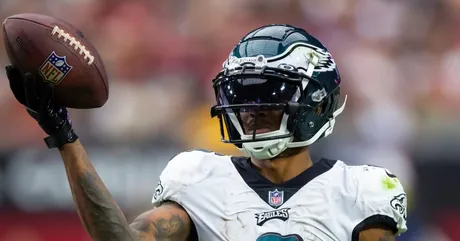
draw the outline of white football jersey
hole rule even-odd
[[[341,161],[321,160],[298,176],[282,184],[273,184],[258,173],[250,163],[249,159],[244,157],[221,156],[214,153],[196,150],[181,153],[172,159],[162,173],[153,198],[153,204],[157,206],[164,201],[173,201],[185,208],[195,225],[199,240],[210,241],[303,241],[357,241],[360,230],[367,224],[384,224],[399,234],[406,232],[406,195],[398,179],[386,169],[370,166],[348,166]]]

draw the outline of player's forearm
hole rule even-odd
[[[65,167],[74,200],[81,219],[87,231],[95,241],[136,241],[134,235],[130,228],[124,215],[103,183],[87,156],[86,152],[80,142],[76,141],[75,143],[67,144],[60,148],[60,153],[64,162]]]

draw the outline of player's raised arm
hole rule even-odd
[[[6,69],[11,88],[16,98],[26,107],[28,112],[38,123],[43,130],[49,135],[45,140],[49,148],[58,148],[62,157],[77,210],[84,226],[94,241],[167,241],[171,240],[180,241],[185,241],[189,234],[190,228],[190,219],[186,212],[179,206],[170,203],[164,204],[157,208],[138,217],[134,223],[130,226],[122,212],[98,175],[73,129],[66,108],[52,102],[53,86],[44,82],[32,74],[28,73],[23,76],[17,69],[7,65]]]
[[[190,219],[186,212],[177,204],[170,202],[163,203],[160,207],[142,214],[129,226],[122,212],[103,183],[89,160],[83,147],[78,140],[76,142],[64,145],[60,148],[60,152],[65,165],[67,174],[76,206],[82,221],[86,229],[94,240],[135,241],[181,241],[186,240],[190,232]]]
[[[86,230],[94,240],[136,240],[134,233],[129,226],[125,217],[122,212],[105,186],[89,160],[83,147],[78,140],[76,142],[64,145],[59,149],[63,160],[75,203],[82,222]]]

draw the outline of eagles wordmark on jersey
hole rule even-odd
[[[267,221],[271,220],[272,219],[279,219],[285,221],[288,219],[289,219],[289,209],[291,208],[283,208],[275,210],[259,213],[255,214],[255,216],[257,220],[257,225],[261,226],[262,225]],[[270,198],[270,193],[269,195],[269,200]],[[283,194],[283,192],[280,193]]]
[[[300,241],[304,240],[315,241],[341,241],[348,240],[357,241],[359,232],[367,224],[376,223],[386,225],[399,234],[406,231],[406,195],[398,179],[386,169],[370,166],[349,166],[340,161],[322,159],[295,178],[280,184],[273,184],[261,176],[251,164],[248,158],[217,155],[211,152],[197,151],[180,153],[171,160],[163,172],[153,198],[153,204],[158,205],[167,200],[177,202],[187,211],[196,226],[199,240],[258,241]],[[273,199],[275,192],[277,197]]]

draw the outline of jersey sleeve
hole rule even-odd
[[[152,202],[154,206],[158,206],[165,201],[173,201],[180,204],[182,203],[181,195],[189,185],[196,183],[205,178],[203,174],[206,169],[206,167],[202,165],[205,153],[201,151],[189,151],[180,153],[171,159],[159,177],[159,181],[153,195]]]
[[[366,166],[362,166],[357,172],[355,176],[357,191],[356,204],[359,211],[357,223],[353,232],[353,236],[358,236],[360,231],[368,225],[377,224],[386,226],[393,230],[398,236],[407,230],[406,222],[407,216],[407,197],[402,185],[396,176],[386,169],[378,167]]]

